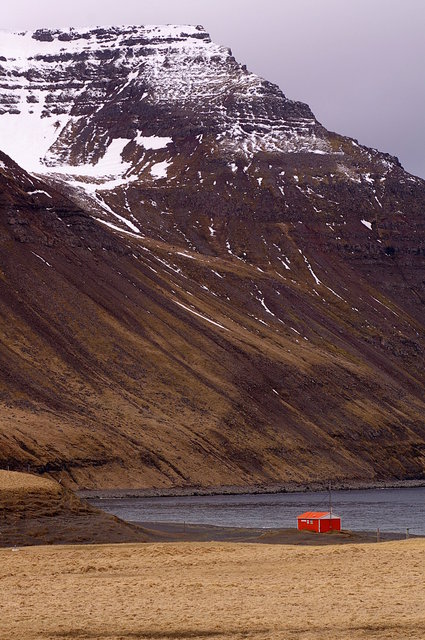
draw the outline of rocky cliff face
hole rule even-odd
[[[3,381],[2,463],[61,473],[81,486],[146,486],[244,484],[348,478],[364,479],[418,476],[424,474],[424,352],[425,182],[404,172],[397,159],[325,130],[305,104],[288,100],[277,87],[248,72],[228,51],[212,43],[202,27],[164,26],[55,31],[0,35],[0,146],[31,175],[4,156],[0,157],[1,257]]]

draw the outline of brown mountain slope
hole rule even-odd
[[[412,477],[423,474],[423,374],[417,354],[424,345],[418,321],[352,269],[342,275],[352,280],[346,303],[321,284],[319,296],[311,293],[311,282],[284,280],[274,268],[262,269],[234,258],[202,255],[152,240],[113,235],[47,186],[37,183],[2,156],[8,168],[2,170],[1,251],[1,378],[2,382],[1,441],[2,466],[51,473],[79,486],[148,486],[245,484],[330,478]],[[273,292],[285,302],[271,314],[262,304]],[[341,273],[342,265],[328,263],[334,274]],[[352,310],[355,299],[361,310]],[[46,191],[50,196],[29,192]]]

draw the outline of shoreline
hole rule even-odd
[[[81,499],[93,499],[154,498],[179,497],[239,495],[266,495],[284,493],[311,493],[328,491],[328,484],[324,482],[311,482],[309,483],[290,483],[270,485],[257,485],[237,486],[199,487],[195,486],[190,487],[152,488],[137,489],[123,488],[91,490],[84,489],[74,491]],[[337,481],[332,484],[332,492],[344,491],[411,488],[425,487],[425,477],[420,479],[377,481]]]
[[[350,530],[332,531],[321,534],[305,530],[301,531],[293,527],[268,527],[264,528],[254,527],[240,527],[174,522],[167,522],[131,521],[130,524],[140,527],[150,535],[152,541],[169,542],[225,542],[259,544],[272,544],[302,546],[314,546],[381,543],[407,540],[406,533],[381,531],[378,542],[376,531],[364,531]],[[419,539],[425,537],[417,534],[411,534],[408,539]]]

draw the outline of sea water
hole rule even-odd
[[[90,499],[90,503],[127,521],[149,523],[181,523],[236,527],[261,528],[281,528],[296,527],[296,516],[306,511],[329,511],[329,492],[325,492],[201,496],[141,498],[112,498]],[[356,531],[374,531],[379,527],[382,532],[392,532],[405,533],[408,527],[410,534],[425,535],[425,486],[415,488],[405,488],[333,491],[331,496],[333,512],[342,518],[342,528]]]

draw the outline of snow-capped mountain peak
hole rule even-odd
[[[118,139],[144,147],[141,140],[156,137],[175,139],[182,136],[182,126],[201,135],[209,134],[218,148],[232,155],[241,154],[247,158],[261,151],[271,152],[308,150],[331,151],[321,129],[307,106],[286,99],[278,88],[249,72],[235,60],[227,48],[214,44],[202,27],[168,25],[164,26],[137,26],[84,29],[50,30],[19,33],[0,32],[0,136],[3,150],[28,170],[43,171],[47,167],[64,170],[66,166],[94,165],[104,156],[113,140]],[[105,128],[102,120],[105,110],[117,120],[116,127]],[[100,166],[97,175],[104,175],[105,168]],[[79,140],[78,150],[73,143],[77,136]]]

